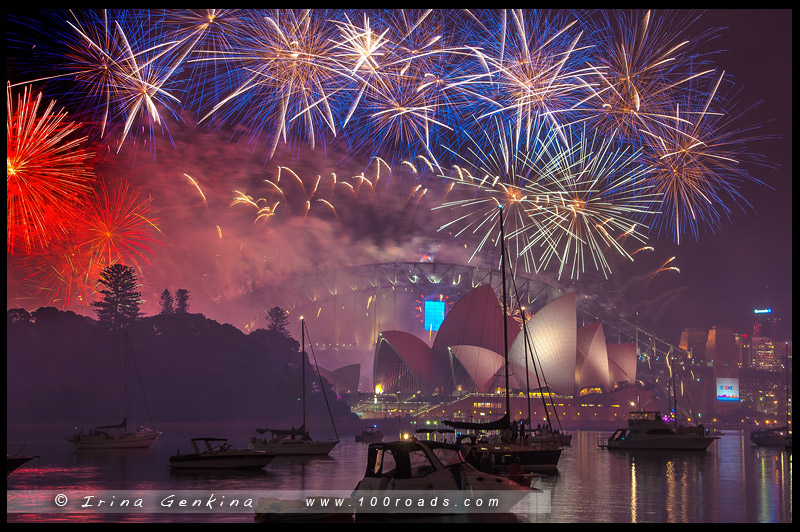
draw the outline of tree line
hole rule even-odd
[[[99,322],[111,329],[115,329],[125,327],[142,316],[141,307],[143,303],[135,268],[118,263],[109,266],[102,270],[98,282],[102,287],[98,292],[101,296],[101,300],[90,303],[95,309]],[[174,295],[166,287],[159,297],[160,315],[188,314],[190,297],[189,290],[183,288],[176,290]],[[289,321],[287,311],[277,306],[270,308],[265,317],[269,323],[268,329],[284,336],[288,336],[287,326]]]

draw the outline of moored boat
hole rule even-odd
[[[778,447],[791,449],[792,445],[792,431],[787,425],[780,427],[766,428],[751,430],[750,437],[751,442],[758,446],[769,447]]]
[[[261,469],[265,467],[276,457],[264,451],[241,450],[231,446],[226,438],[193,438],[191,441],[194,452],[187,454],[181,454],[179,450],[176,455],[169,457],[170,467],[174,469]]]
[[[80,450],[105,449],[149,448],[158,438],[163,433],[153,429],[141,426],[134,432],[127,431],[127,417],[120,424],[96,427],[85,433],[82,431],[65,439],[74,444],[75,448]]]
[[[382,432],[378,429],[376,425],[372,425],[374,426],[364,428],[360,434],[355,435],[355,441],[363,443],[374,443],[381,442],[384,436]]]
[[[259,428],[254,431],[260,435],[269,434],[269,436],[263,437],[252,436],[248,446],[249,450],[265,451],[273,455],[306,456],[327,456],[339,442],[333,417],[329,409],[330,421],[337,436],[328,440],[313,440],[306,429],[306,387],[305,368],[306,364],[305,337],[306,325],[304,319],[301,315],[301,359],[300,363],[301,369],[302,424],[300,428],[282,429]]]
[[[605,442],[603,446],[609,449],[641,449],[664,450],[684,450],[705,451],[718,437],[709,435],[702,425],[688,427],[680,426],[674,429],[663,419],[658,411],[632,411],[629,417],[627,426],[616,430]]]
[[[257,434],[268,435],[262,438],[252,437],[248,446],[249,450],[265,451],[273,455],[283,455],[304,456],[327,455],[338,443],[338,439],[327,440],[313,440],[305,429],[304,425],[297,429],[273,429],[265,428],[256,430]]]
[[[84,433],[82,429],[77,433],[65,438],[67,442],[73,443],[77,450],[149,448],[162,434],[159,430],[141,425],[134,431],[128,431],[128,424],[127,410],[128,402],[128,356],[134,357],[128,332],[124,330],[123,378],[122,382],[123,394],[123,418],[120,424],[97,426]],[[149,412],[148,407],[148,417],[150,417],[150,424],[153,425]],[[147,407],[146,398],[143,404]],[[141,385],[141,378],[138,379]],[[144,397],[144,388],[142,392]]]
[[[503,477],[481,471],[465,460],[458,445],[454,444],[413,439],[370,444],[368,451],[365,475],[355,488],[353,497],[364,491],[408,490],[533,490]]]
[[[23,454],[22,451],[25,446],[24,444],[14,445],[9,444],[8,447],[17,447],[14,452],[7,451],[7,476],[28,462],[40,456],[37,455]]]

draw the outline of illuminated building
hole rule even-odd
[[[455,391],[489,393],[505,389],[505,363],[504,316],[501,304],[490,285],[482,285],[473,289],[458,301],[444,319],[431,346],[413,334],[402,331],[385,331],[380,334],[375,350],[373,377],[375,387],[389,393],[451,394]],[[577,328],[576,297],[572,292],[551,302],[527,320],[524,332],[512,317],[506,317],[509,340],[509,387],[512,391],[539,390],[559,395],[576,397],[598,393],[610,393],[623,384],[636,383],[636,350],[633,344],[607,345],[600,322]]]

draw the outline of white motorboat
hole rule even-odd
[[[185,454],[178,453],[169,458],[170,467],[174,469],[260,469],[265,467],[276,457],[264,451],[244,450],[237,449],[228,444],[228,440],[224,438],[193,438],[191,441],[193,449],[193,453]]]
[[[627,426],[616,430],[607,440],[603,446],[612,449],[690,450],[705,451],[718,437],[709,435],[702,425],[690,427],[679,426],[675,430],[663,419],[658,411],[632,411],[629,417]]]

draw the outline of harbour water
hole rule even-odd
[[[536,478],[533,485],[543,491],[549,498],[548,512],[532,511],[520,502],[507,519],[518,522],[687,523],[747,522],[760,523],[792,523],[792,452],[754,447],[745,433],[735,431],[724,435],[705,452],[608,451],[597,448],[597,439],[610,433],[594,431],[575,431],[572,444],[561,456],[558,474]],[[245,447],[250,433],[245,426],[218,427],[209,433],[187,433],[187,427],[165,427],[163,436],[148,450],[75,451],[63,438],[68,434],[17,431],[16,436],[27,435],[26,452],[41,455],[7,477],[7,494],[79,490],[128,490],[170,492],[187,490],[246,493],[276,493],[309,490],[351,491],[364,474],[367,445],[354,441],[353,435],[343,436],[328,458],[279,457],[259,472],[173,472],[168,466],[168,458],[178,450],[189,452],[191,436],[226,436],[235,447]],[[99,521],[104,522],[136,521],[159,522],[253,522],[253,513],[216,511],[189,513],[168,512],[105,512],[37,513],[7,513],[7,522]]]

